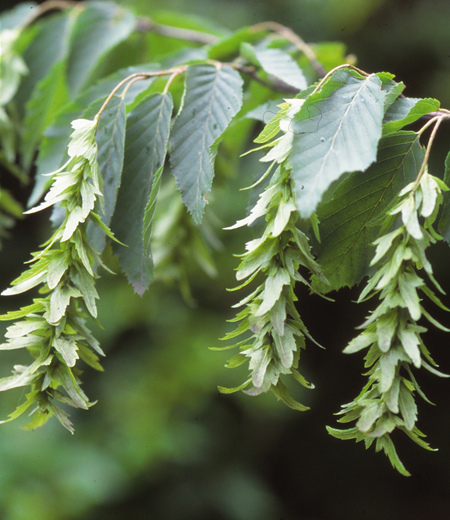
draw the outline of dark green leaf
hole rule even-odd
[[[382,91],[380,79],[375,74],[366,78],[356,77],[347,70],[339,70],[325,83],[319,91],[308,98],[294,119],[293,128],[295,134],[290,159],[292,166],[292,175],[295,185],[297,206],[302,217],[308,218],[315,210],[323,195],[334,181],[346,172],[363,171],[376,159],[377,146],[381,135],[384,99],[386,94]]]
[[[78,93],[86,83],[102,57],[113,48],[128,37],[135,27],[135,16],[130,12],[125,10],[113,3],[103,2],[89,2],[76,20],[71,37],[71,50],[68,62],[68,85],[72,95]]]
[[[225,58],[230,57],[239,53],[240,45],[244,42],[253,42],[260,38],[264,31],[256,31],[251,27],[243,27],[237,31],[223,37],[216,43],[210,46],[208,53],[210,59],[222,60]]]
[[[372,243],[377,237],[379,228],[370,225],[370,221],[384,210],[398,192],[407,184],[414,180],[420,168],[424,154],[419,142],[419,137],[414,132],[400,132],[380,139],[377,161],[365,172],[354,172],[337,187],[332,200],[319,206],[318,211],[321,241],[315,245],[315,252],[318,256],[318,261],[331,285],[322,287],[325,291],[336,290],[344,286],[352,286],[360,281],[367,273],[368,268],[375,251]]]
[[[151,224],[161,174],[166,152],[173,106],[171,95],[167,94],[154,94],[145,99],[130,112],[127,121],[127,129],[125,147],[125,156],[121,187],[118,196],[117,205],[111,226],[118,239],[127,244],[128,248],[118,246],[114,248],[123,269],[138,294],[142,294],[147,288],[152,276],[152,266],[150,246]],[[145,236],[143,241],[143,227]]]
[[[108,227],[115,208],[119,188],[121,183],[121,179],[124,157],[125,131],[126,125],[125,102],[124,97],[114,96],[110,101],[100,117],[96,138],[98,149],[98,162],[103,181],[104,207],[104,212],[101,213],[102,220]]]
[[[242,104],[242,80],[239,74],[229,66],[200,65],[190,67],[186,74],[186,82],[184,103],[174,125],[170,142],[171,148],[171,155],[170,160],[173,173],[185,204],[197,224],[201,222],[206,202],[204,198],[205,194],[210,191],[214,175],[214,161],[222,135],[233,117],[239,110]]]

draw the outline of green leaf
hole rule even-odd
[[[244,389],[245,388],[250,384],[251,380],[252,379],[249,379],[242,384],[236,387],[232,388],[228,388],[220,386],[218,386],[218,389],[220,393],[225,394],[229,394],[237,392]]]
[[[225,58],[231,57],[239,53],[240,47],[243,42],[251,42],[259,40],[264,31],[256,31],[251,27],[243,27],[232,33],[221,38],[214,44],[209,47],[208,54],[210,59],[225,61]]]
[[[66,391],[71,399],[73,400],[77,407],[87,410],[90,404],[87,397],[79,385],[74,376],[70,368],[60,363],[58,367],[55,371],[55,377],[61,382],[63,387]]]
[[[39,31],[24,53],[24,59],[28,68],[28,73],[22,82],[15,97],[15,101],[21,113],[24,112],[25,105],[32,95],[33,91],[40,81],[44,79],[50,72],[55,65],[63,60],[67,55],[69,47],[69,40],[72,18],[72,14],[68,12],[55,14],[37,23]]]
[[[281,400],[289,407],[295,410],[300,411],[306,411],[310,409],[310,408],[298,402],[291,397],[288,392],[284,384],[279,380],[276,386],[272,386],[271,389],[277,398],[277,399]]]
[[[406,98],[398,98],[391,106],[386,113],[383,122],[383,136],[397,131],[405,126],[414,122],[423,116],[440,109],[440,103],[436,99],[428,98],[421,99],[415,98]]]
[[[0,321],[8,321],[17,320],[26,316],[30,314],[40,312],[43,310],[43,306],[41,302],[35,300],[33,304],[26,306],[22,307],[19,311],[10,311],[6,314],[0,315]]]
[[[363,171],[376,159],[377,145],[381,136],[384,98],[386,94],[382,89],[380,80],[375,74],[362,79],[345,70],[339,70],[327,81],[317,93],[311,95],[305,102],[293,120],[294,139],[290,159],[292,166],[292,175],[295,185],[297,206],[302,217],[307,218],[313,213],[330,185],[346,172]]]
[[[415,423],[417,420],[417,406],[413,397],[410,391],[409,391],[403,383],[400,387],[399,400],[399,406],[406,428],[411,431],[414,427]]]
[[[125,155],[121,186],[119,191],[116,208],[111,227],[116,236],[129,247],[114,247],[122,268],[135,291],[141,295],[148,287],[152,274],[152,264],[150,247],[151,225],[161,175],[166,155],[173,104],[171,95],[157,93],[146,98],[132,110],[128,116],[126,125]],[[143,238],[143,229],[145,225],[145,238]]]
[[[73,282],[82,294],[87,309],[93,318],[97,318],[97,311],[96,304],[95,300],[99,298],[97,291],[95,287],[94,279],[88,274],[84,268],[80,267],[72,276]]]
[[[381,401],[376,401],[365,406],[361,414],[361,416],[357,424],[358,429],[363,432],[366,433],[371,429],[377,419],[383,414],[384,409],[384,405]]]
[[[65,62],[61,61],[56,63],[45,77],[38,83],[25,107],[24,131],[21,143],[22,163],[24,169],[27,170],[30,168],[35,151],[42,137],[43,132],[47,126],[51,123],[56,113],[68,100],[68,94],[65,79]]]
[[[242,80],[239,74],[229,66],[218,66],[202,64],[190,67],[186,74],[186,85],[183,105],[174,125],[170,142],[171,150],[170,160],[173,173],[182,196],[183,201],[197,224],[201,222],[206,202],[204,196],[210,191],[214,175],[214,161],[222,135],[232,119],[240,109],[242,102]]]
[[[344,286],[351,286],[360,282],[367,273],[370,262],[375,252],[372,244],[378,235],[378,228],[371,225],[371,220],[383,212],[401,189],[416,178],[425,153],[419,143],[419,137],[414,132],[400,132],[380,139],[377,161],[364,172],[354,172],[337,187],[332,200],[319,206],[317,213],[319,217],[321,242],[315,244],[314,251],[330,285],[322,287],[324,291],[336,290]]]
[[[72,367],[76,365],[76,361],[79,357],[77,351],[77,345],[75,341],[69,338],[69,339],[62,336],[58,337],[55,337],[52,344],[56,351],[60,353],[67,366]]]
[[[103,193],[104,209],[100,213],[102,221],[106,226],[109,226],[116,204],[117,196],[121,181],[124,158],[125,134],[126,123],[125,102],[121,96],[114,96],[108,104],[105,110],[101,114],[96,135],[96,140],[98,147],[97,159],[103,183]],[[97,252],[101,253],[106,245],[105,236],[100,227],[96,226],[89,226],[88,230],[89,242]]]
[[[392,441],[389,435],[384,435],[377,440],[377,448],[379,447],[383,449],[388,457],[392,465],[397,471],[404,476],[411,476],[409,472],[408,472],[399,458]]]
[[[86,4],[76,21],[71,36],[71,49],[68,61],[68,69],[67,76],[69,88],[72,95],[77,94],[83,88],[98,64],[105,54],[129,36],[135,27],[135,16],[131,12],[124,9],[111,2],[97,2],[93,1]]]
[[[243,43],[241,47],[241,53],[246,57],[250,58],[251,62],[257,65],[259,64],[265,72],[277,78],[286,84],[299,90],[303,90],[307,88],[307,84],[306,79],[301,69],[295,60],[288,54],[279,49],[267,49],[254,47],[248,43]]]

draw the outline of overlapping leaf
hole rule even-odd
[[[51,122],[56,113],[68,100],[68,95],[65,77],[65,62],[61,61],[56,63],[48,74],[38,83],[26,105],[26,114],[24,122],[24,131],[21,143],[22,163],[25,170],[29,170],[37,146],[45,129]]]
[[[381,79],[374,75],[362,77],[346,70],[339,70],[327,81],[317,93],[311,95],[305,102],[291,125],[295,134],[290,159],[292,166],[292,177],[295,183],[297,207],[302,217],[308,218],[315,210],[323,195],[334,181],[338,180],[345,172],[364,171],[376,158],[377,147],[382,131],[383,107],[386,94],[382,89]]]
[[[323,290],[336,290],[344,286],[352,286],[360,281],[365,276],[374,253],[372,243],[376,238],[379,230],[378,226],[371,226],[371,220],[384,210],[396,194],[407,184],[415,179],[422,163],[424,153],[419,143],[419,137],[413,132],[399,132],[380,139],[377,161],[366,172],[354,172],[339,185],[332,200],[319,206],[318,213],[320,221],[321,243],[316,245],[315,251],[318,256],[318,261],[331,285]]]
[[[68,82],[72,95],[80,92],[102,57],[109,51],[129,36],[135,27],[135,18],[132,12],[123,9],[113,3],[103,2],[89,2],[78,17],[72,32],[71,41],[71,50],[68,65]]]
[[[386,135],[397,131],[405,126],[414,122],[421,118],[423,116],[435,111],[439,110],[440,104],[438,100],[430,98],[425,98],[423,99],[403,97],[396,100],[387,111],[384,119],[383,134]]]
[[[116,205],[117,195],[121,182],[122,171],[124,158],[125,130],[126,122],[124,97],[119,96],[114,96],[110,101],[100,117],[96,140],[98,147],[98,162],[100,171],[103,181],[103,210],[99,213],[104,224],[109,227],[110,222]],[[98,252],[102,252],[105,245],[105,236],[101,228],[92,224],[88,229],[88,233],[91,245],[93,245]]]
[[[170,160],[173,173],[185,204],[197,225],[201,222],[206,202],[204,198],[205,194],[210,191],[214,175],[214,161],[222,135],[232,119],[240,109],[242,102],[242,78],[232,67],[203,64],[190,67],[186,74],[186,82],[184,103],[174,125],[170,142],[171,150]]]
[[[295,60],[288,54],[279,49],[270,49],[254,47],[248,43],[244,43],[241,47],[241,53],[253,63],[262,67],[265,72],[279,79],[283,82],[299,90],[304,90],[307,86],[306,78]]]
[[[45,78],[55,64],[64,59],[68,52],[68,45],[71,28],[71,19],[70,14],[66,12],[57,14],[43,21],[38,24],[39,30],[38,34],[33,38],[32,44],[28,46],[24,54],[24,59],[28,69],[26,80],[22,82],[16,95],[15,100],[19,110],[24,111],[25,103],[29,100],[32,93],[37,84]],[[58,42],[57,46],[54,42]]]
[[[170,124],[173,105],[171,95],[167,94],[153,94],[138,104],[128,116],[125,149],[125,158],[121,185],[111,228],[119,240],[125,243],[128,247],[117,245],[115,249],[123,270],[137,293],[142,294],[147,288],[151,280],[152,264],[149,237],[150,233],[148,229],[151,225],[151,217],[146,225],[147,232],[143,241],[143,231],[145,210],[149,200],[150,192],[153,182],[155,189],[151,191],[155,199],[158,190],[159,176],[155,179],[157,172],[161,173],[165,158],[169,134]]]

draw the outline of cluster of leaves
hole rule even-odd
[[[443,292],[433,275],[432,267],[426,256],[426,248],[441,238],[432,227],[443,199],[441,191],[448,191],[447,186],[439,179],[426,173],[419,180],[405,187],[399,194],[393,209],[388,212],[382,227],[384,233],[375,241],[376,253],[370,265],[377,267],[360,296],[359,302],[378,294],[381,302],[362,325],[363,332],[349,343],[344,352],[351,353],[370,347],[365,359],[365,366],[368,370],[369,381],[355,401],[343,406],[341,423],[357,420],[356,426],[347,430],[327,429],[334,436],[341,439],[354,439],[358,442],[364,440],[368,449],[376,439],[376,451],[384,450],[394,466],[404,475],[409,475],[397,455],[389,433],[398,427],[421,446],[430,449],[417,425],[417,407],[413,395],[415,391],[427,401],[412,372],[411,367],[424,368],[435,374],[442,376],[435,368],[435,364],[420,335],[428,330],[417,323],[422,316],[444,331],[450,331],[434,319],[422,306],[419,290],[444,309],[449,311],[416,271],[423,268],[438,291]],[[390,232],[398,219],[400,224]]]
[[[236,275],[237,280],[246,280],[234,290],[245,288],[261,273],[265,280],[249,295],[233,307],[245,307],[232,321],[240,322],[236,329],[222,338],[228,340],[250,332],[251,336],[226,349],[239,347],[241,352],[228,361],[227,367],[232,368],[242,365],[248,358],[251,377],[239,387],[231,389],[220,387],[221,392],[228,393],[244,389],[251,383],[252,387],[245,392],[250,395],[257,395],[270,390],[290,407],[297,410],[309,409],[291,398],[279,375],[290,374],[301,384],[307,388],[313,388],[297,370],[301,349],[305,347],[305,336],[313,341],[296,308],[295,284],[298,280],[310,287],[308,280],[298,271],[301,266],[327,283],[313,257],[307,236],[295,225],[299,219],[289,164],[286,159],[291,150],[293,135],[289,127],[292,118],[300,109],[305,100],[290,99],[280,105],[280,111],[267,125],[256,141],[271,149],[260,161],[273,162],[256,186],[279,164],[268,185],[259,197],[249,216],[227,229],[235,229],[245,225],[249,226],[264,215],[266,224],[262,237],[248,242]],[[272,140],[282,130],[282,137]]]
[[[59,400],[85,409],[90,404],[79,387],[77,357],[99,369],[95,351],[102,353],[84,324],[84,311],[96,318],[94,281],[107,236],[119,239],[111,248],[135,292],[142,295],[153,279],[177,281],[186,300],[192,301],[187,280],[188,264],[193,260],[209,274],[215,274],[209,245],[216,241],[203,219],[216,172],[223,182],[258,120],[266,123],[268,112],[277,111],[256,140],[267,153],[261,160],[271,164],[265,176],[273,175],[249,216],[232,227],[248,226],[264,215],[266,225],[261,237],[249,242],[236,273],[243,287],[262,277],[258,286],[238,304],[246,307],[235,318],[241,323],[226,338],[251,333],[236,345],[241,350],[227,365],[233,367],[249,362],[251,377],[240,388],[254,395],[270,390],[294,409],[307,409],[290,397],[279,376],[290,374],[305,386],[310,386],[298,372],[299,353],[309,335],[296,307],[295,282],[306,283],[313,292],[323,293],[359,283],[369,272],[374,242],[380,237],[377,222],[390,208],[382,233],[390,233],[396,196],[413,208],[426,220],[418,228],[404,221],[372,267],[375,293],[390,259],[397,268],[382,295],[387,302],[398,286],[396,305],[385,312],[398,315],[393,334],[402,345],[424,330],[416,323],[420,316],[403,304],[405,280],[436,298],[412,273],[414,263],[425,265],[424,248],[437,237],[430,227],[437,215],[431,197],[438,206],[443,186],[424,173],[435,131],[450,114],[434,99],[413,99],[403,96],[404,85],[388,73],[368,74],[347,63],[341,46],[308,46],[288,28],[272,23],[260,24],[232,33],[200,24],[180,27],[176,16],[171,26],[140,18],[111,2],[92,1],[74,4],[63,0],[40,5],[23,4],[1,17],[0,80],[8,86],[0,104],[1,161],[10,171],[23,177],[36,167],[36,180],[28,205],[35,206],[50,188],[41,209],[52,206],[55,233],[27,270],[5,294],[15,294],[41,285],[42,298],[6,318],[20,321],[11,327],[5,348],[27,347],[36,360],[30,367],[17,367],[14,376],[0,380],[0,389],[30,385],[33,390],[12,418],[38,400],[38,410],[31,423],[36,427],[53,413],[71,430],[66,414],[54,404]],[[389,388],[380,367],[401,347],[380,347],[379,355],[371,357],[369,386],[364,390],[377,405],[360,403],[350,413],[361,413],[364,436],[389,414],[410,414],[388,421],[419,439],[411,413],[411,392],[419,386],[396,373],[400,366],[419,363],[409,350],[423,348],[421,340],[389,365]],[[426,152],[420,143],[421,133],[403,129],[426,115],[436,124]],[[0,201],[0,220],[8,228],[19,211],[3,189]],[[450,204],[446,202],[440,215],[439,230],[446,241],[450,235]],[[383,407],[390,389],[399,398],[397,413],[393,395],[385,411]],[[382,435],[379,445],[392,455],[389,438]],[[152,53],[128,51],[134,47],[143,49],[146,36]],[[369,320],[363,335],[374,339],[373,323]],[[164,171],[171,171],[175,182],[164,181]],[[41,17],[49,8],[62,11]],[[290,97],[280,104],[280,92]],[[308,226],[315,232],[307,239]],[[71,138],[70,122],[76,130]],[[37,9],[30,19],[30,7]],[[131,56],[141,57],[139,65]]]
[[[93,318],[97,318],[94,264],[102,262],[96,252],[88,242],[86,228],[89,220],[98,225],[107,233],[113,236],[94,210],[102,196],[95,138],[98,121],[98,117],[93,120],[75,120],[72,124],[74,130],[68,151],[70,159],[61,169],[53,173],[54,181],[42,204],[27,213],[31,213],[58,204],[64,211],[64,219],[42,251],[34,253],[30,268],[12,282],[12,287],[3,292],[4,295],[17,295],[39,286],[43,297],[34,299],[34,303],[0,318],[16,322],[7,329],[6,340],[0,347],[7,350],[27,348],[35,360],[28,366],[16,365],[12,376],[0,379],[0,391],[26,386],[31,387],[25,401],[9,416],[9,420],[15,419],[34,405],[31,412],[32,418],[25,428],[32,429],[45,423],[54,414],[65,428],[74,432],[67,414],[57,403],[61,403],[77,408],[87,409],[91,404],[79,384],[78,376],[80,372],[76,365],[77,359],[81,358],[92,367],[101,370],[97,354],[104,355],[99,345],[86,326],[84,308]]]

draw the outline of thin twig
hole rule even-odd
[[[22,29],[34,22],[38,18],[46,13],[51,10],[63,10],[77,7],[82,9],[83,5],[78,2],[69,0],[49,0],[43,3],[20,24],[20,28]]]
[[[275,80],[269,81],[264,80],[258,75],[255,67],[244,66],[236,62],[230,64],[230,66],[239,71],[243,73],[247,74],[253,79],[262,85],[271,90],[284,93],[293,95],[298,94],[300,90],[290,86],[283,82]]]
[[[96,116],[98,119],[112,98],[124,84],[138,80],[146,79],[151,77],[167,75],[173,74],[175,72],[179,69],[179,67],[175,69],[170,69],[163,71],[154,72],[146,73],[135,73],[129,76],[116,85],[116,86],[111,92],[106,99]]]
[[[163,95],[167,94],[171,84],[175,78],[179,75],[187,71],[187,66],[181,66],[183,67],[178,67],[172,74],[169,78],[167,82],[163,91]]]
[[[421,132],[427,127],[435,120],[435,125],[429,139],[426,150],[423,162],[420,169],[413,187],[414,190],[417,189],[418,185],[427,165],[433,143],[439,127],[443,120],[450,117],[447,115],[433,119],[426,124],[421,130]]]
[[[323,66],[319,61],[309,45],[293,31],[289,28],[276,22],[263,22],[255,25],[251,28],[253,32],[256,32],[264,30],[270,30],[279,34],[297,46],[303,53],[311,64],[318,76],[322,78],[326,76],[326,71]]]
[[[198,31],[185,29],[161,24],[155,22],[149,18],[139,18],[136,23],[136,30],[143,32],[151,32],[172,38],[184,40],[208,45],[216,43],[218,39],[216,36]]]
[[[316,93],[316,92],[320,90],[320,89],[327,80],[332,75],[337,71],[341,69],[348,68],[355,71],[364,76],[368,77],[370,75],[369,74],[353,65],[349,64],[344,64],[339,66],[338,66],[333,69],[326,74],[319,83],[311,94],[311,95]]]

